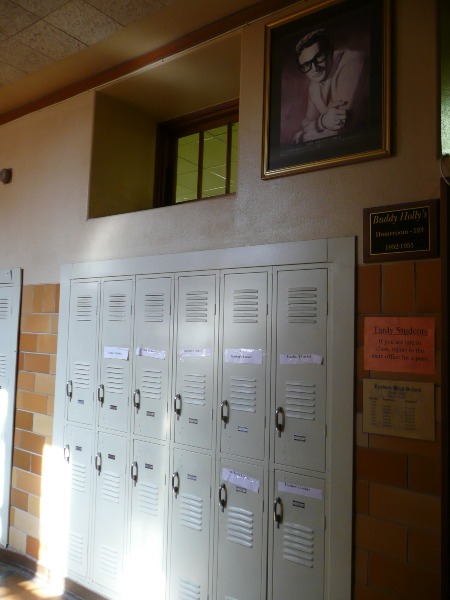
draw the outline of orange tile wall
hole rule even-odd
[[[9,543],[11,547],[38,560],[40,551],[39,530],[42,462],[44,447],[52,442],[58,319],[59,295],[59,285],[23,286],[20,327],[17,386],[10,516]]]
[[[358,293],[356,395],[354,554],[354,600],[412,600],[425,598],[432,600],[440,598],[440,478],[441,460],[440,393],[440,348],[441,340],[440,317],[441,311],[440,260],[390,263],[359,266],[357,274]],[[433,382],[435,386],[436,426],[436,441],[424,441],[377,434],[364,434],[362,429],[363,395],[363,378]],[[363,367],[363,330],[365,316],[428,316],[436,318],[436,372],[434,376],[399,373],[365,371]]]
[[[420,380],[436,383],[436,442],[431,442],[362,433],[362,383],[364,378],[409,379],[405,374],[368,372],[363,370],[363,324],[365,316],[432,316],[436,318],[437,363],[439,363],[440,333],[440,260],[358,266],[357,270],[358,308],[355,416],[354,547],[354,600],[433,600],[439,598],[440,548],[440,371],[437,367],[435,377],[421,376]],[[53,416],[59,289],[58,285],[25,286],[23,290],[13,467],[11,503],[10,546],[32,557],[39,558],[39,520],[42,456],[44,446],[51,443]]]

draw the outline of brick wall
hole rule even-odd
[[[438,365],[435,376],[369,372],[363,370],[363,321],[365,316],[432,316],[436,318],[437,365],[440,361],[440,262],[436,260],[360,266],[357,271],[358,300],[355,423],[355,516],[354,539],[354,600],[413,600],[425,597],[431,600],[439,598],[440,536],[440,373]],[[34,558],[40,557],[39,526],[42,462],[44,446],[51,444],[52,437],[59,288],[57,285],[25,286],[23,290],[13,467],[11,505],[10,546]],[[432,381],[436,384],[436,442],[431,442],[362,433],[362,380],[372,378]]]
[[[358,285],[356,435],[355,461],[354,600],[411,600],[427,598],[431,600],[439,598],[440,564],[440,462],[441,449],[440,404],[440,349],[441,340],[440,317],[440,260],[359,266],[357,275]],[[435,386],[436,410],[436,441],[432,442],[362,432],[362,381],[367,378],[433,382]],[[430,316],[436,318],[436,374],[431,376],[406,373],[370,372],[363,369],[363,332],[364,316]]]
[[[52,443],[54,396],[56,364],[59,294],[59,285],[23,286],[20,328],[18,370],[17,386],[11,498],[9,542],[10,546],[34,558],[39,559],[39,526],[41,490],[41,478],[44,447]]]

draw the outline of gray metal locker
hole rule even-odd
[[[211,583],[210,576],[210,551],[212,547],[211,542],[211,511],[212,460],[210,456],[182,449],[175,449],[173,458],[171,483],[172,487],[170,543],[170,600],[207,600]]]
[[[98,336],[98,307],[99,285],[98,281],[79,281],[71,284],[70,297],[68,367],[66,390],[67,403],[67,419],[73,422],[88,425],[92,425],[94,421],[95,403]]]
[[[122,432],[128,432],[132,351],[132,313],[133,279],[120,280],[107,280],[102,283],[102,323],[100,356],[100,380],[97,392],[99,406],[98,426]]]
[[[261,600],[266,597],[266,520],[264,511],[266,486],[263,467],[221,459],[216,494],[218,505],[217,573],[216,600]]]
[[[92,430],[72,425],[68,425],[65,430],[64,451],[64,457],[68,471],[68,477],[70,484],[70,498],[68,532],[68,543],[67,564],[69,571],[84,578],[88,576],[88,552],[90,544],[90,522],[92,501],[91,497],[93,474],[92,464],[93,460],[93,434]]]
[[[168,407],[170,388],[171,364],[171,311],[172,277],[163,277],[158,278],[138,279],[136,283],[135,310],[135,351],[134,356],[135,368],[133,400],[134,424],[134,433],[162,440],[168,439]]]
[[[325,451],[327,384],[327,269],[303,269],[277,271],[277,291],[275,363],[275,462],[279,464],[303,467],[307,469],[325,471]]]
[[[273,492],[273,534],[271,586],[271,600],[321,600],[324,596],[324,575],[325,551],[324,547],[325,499],[325,482],[321,479],[275,470],[274,476],[275,488]]]
[[[215,364],[217,339],[216,316],[216,276],[212,274],[204,275],[180,276],[178,280],[178,292],[176,364],[175,394],[173,408],[175,422],[174,429],[174,441],[203,449],[212,449],[213,417],[213,410],[215,402]]]
[[[223,310],[221,331],[222,341],[221,398],[221,421],[220,450],[225,453],[229,453],[248,458],[264,459],[267,451],[265,431],[267,396],[267,368],[268,272],[242,272],[240,273],[226,273],[223,278]]]
[[[95,583],[109,590],[120,591],[123,579],[123,566],[125,543],[125,531],[127,500],[128,476],[128,442],[127,438],[112,434],[99,433],[95,461],[96,479],[94,525],[94,535],[92,559],[93,570],[92,578]]]
[[[130,472],[131,478],[131,507],[130,540],[126,569],[126,583],[129,597],[152,600],[163,600],[165,596],[166,575],[165,571],[166,561],[167,493],[168,450],[166,445],[134,440],[134,449]]]

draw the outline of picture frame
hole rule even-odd
[[[265,55],[262,179],[266,179],[391,156],[390,78],[391,74],[391,0],[325,0],[266,26]]]

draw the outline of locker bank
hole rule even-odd
[[[58,589],[82,598],[174,600],[345,600],[441,598],[447,589],[447,422],[448,418],[447,253],[449,47],[440,30],[450,17],[444,3],[413,0],[229,1],[137,0],[130,2],[6,2],[0,22],[0,192],[2,234],[0,238],[0,433],[2,460],[0,561],[42,576]],[[384,362],[375,364],[369,323],[387,331],[393,323],[432,335],[430,345],[414,338],[420,360],[394,360],[381,339],[374,342]],[[354,97],[318,107],[316,93],[343,94],[337,76],[355,87]],[[371,214],[389,216],[381,225]],[[391,347],[407,344],[398,335]]]

